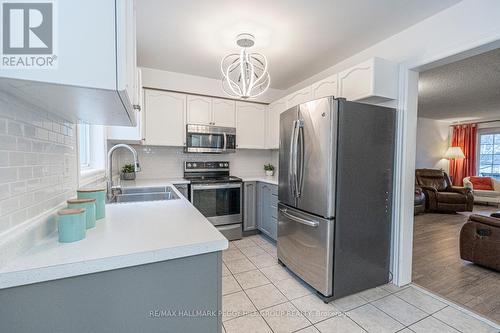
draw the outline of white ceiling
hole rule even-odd
[[[463,121],[487,119],[500,119],[500,48],[485,53],[420,73],[419,86],[419,95],[418,116],[434,119],[453,121]]]
[[[285,89],[394,34],[460,1],[456,0],[300,0],[251,0],[247,1],[225,0],[138,0],[137,5],[138,62],[140,66],[214,78],[219,78],[219,63],[224,54],[236,51],[235,38],[238,33],[247,32],[256,35],[256,46],[252,49],[266,55],[269,62],[273,88]]]

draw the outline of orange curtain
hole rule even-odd
[[[450,176],[452,177],[453,185],[458,186],[463,186],[463,178],[476,175],[477,167],[476,161],[477,143],[477,124],[467,124],[463,125],[459,125],[453,126],[452,146],[457,147],[455,146],[461,147],[466,159],[454,159],[450,160]]]

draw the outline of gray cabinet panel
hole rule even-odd
[[[220,251],[206,254],[78,276],[0,290],[0,331],[12,333],[21,332],[55,333],[78,332],[187,332],[194,333],[221,332],[222,289],[222,256]],[[184,313],[193,315],[178,315]],[[217,315],[203,315],[204,313]]]
[[[275,240],[277,239],[277,191],[278,189],[276,185],[264,183],[259,182],[257,189],[257,199],[258,203],[257,210],[257,225],[259,230],[270,237]]]
[[[243,230],[248,231],[257,229],[256,207],[257,191],[257,186],[256,182],[244,182],[244,196],[243,219]]]

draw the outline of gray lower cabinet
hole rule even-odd
[[[244,183],[244,196],[243,219],[243,230],[245,231],[258,230],[275,240],[277,239],[277,215],[278,193],[278,186],[276,185],[260,182],[251,181]]]
[[[220,333],[222,329],[221,317],[222,305],[222,256],[220,252],[205,254],[84,275],[4,289],[0,290],[0,332],[14,333],[19,332],[59,333],[74,332],[119,332],[123,333],[150,332],[163,332]]]
[[[253,182],[244,182],[244,196],[243,219],[243,231],[249,231],[257,229],[256,207],[257,201],[256,203],[257,197],[257,184],[254,180]]]
[[[257,185],[257,202],[258,200],[257,209],[257,226],[259,230],[271,238],[275,240],[277,239],[277,210],[278,196],[277,198],[278,186],[266,183],[258,182]]]

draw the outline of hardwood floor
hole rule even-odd
[[[458,214],[427,214],[416,216],[414,226],[413,271],[413,282],[456,303],[460,304],[490,319],[500,323],[500,273],[481,267],[460,259],[459,252],[459,231],[468,218],[469,213],[460,213]],[[474,207],[474,213],[484,214],[488,215],[500,208],[479,205]]]

